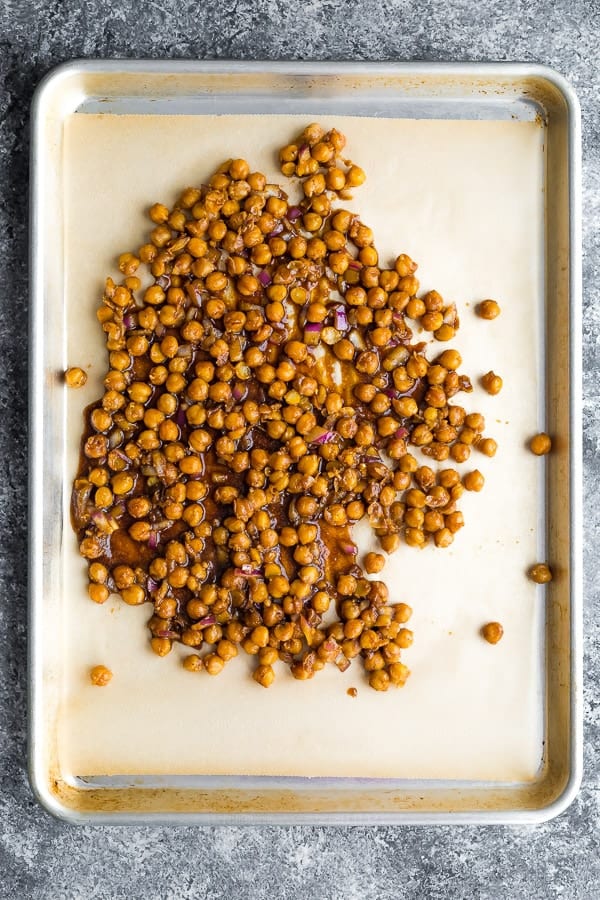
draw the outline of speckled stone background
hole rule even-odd
[[[288,900],[381,900],[387,898],[503,900],[507,898],[590,900],[600,897],[599,640],[600,575],[598,494],[591,486],[586,490],[585,615],[586,684],[585,691],[585,771],[582,791],[566,814],[540,827],[341,828],[76,828],[54,821],[33,800],[26,775],[26,556],[27,210],[28,119],[31,93],[42,76],[57,63],[75,57],[225,58],[399,60],[530,60],[554,66],[572,82],[582,102],[584,133],[584,337],[585,485],[598,485],[600,432],[597,409],[600,398],[599,359],[600,207],[599,86],[600,4],[597,0],[444,0],[361,0],[296,0],[186,0],[139,3],[134,0],[1,0],[0,5],[0,371],[0,580],[0,631],[3,637],[0,663],[0,898],[196,898],[284,898]]]

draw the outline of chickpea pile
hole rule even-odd
[[[365,576],[380,572],[386,558],[371,552],[360,566],[351,526],[366,517],[387,554],[401,545],[448,547],[465,522],[457,504],[464,490],[480,491],[485,480],[476,468],[462,477],[450,464],[467,462],[473,450],[492,457],[497,444],[484,436],[485,418],[451,401],[460,393],[473,390],[456,349],[426,350],[453,339],[459,324],[456,308],[434,290],[420,296],[415,261],[401,253],[390,268],[380,263],[372,232],[357,215],[334,204],[366,180],[362,169],[342,157],[345,137],[311,124],[296,142],[280,150],[281,173],[298,178],[304,197],[295,206],[285,192],[239,158],[222,164],[204,187],[185,189],[172,211],[158,203],[150,208],[150,242],[119,258],[122,283],[108,279],[99,315],[110,360],[102,398],[87,409],[80,468],[74,485],[72,509],[82,555],[89,561],[89,597],[100,604],[116,591],[128,605],[154,604],[149,624],[152,649],[162,657],[179,641],[194,651],[182,662],[187,670],[217,675],[240,650],[256,657],[255,681],[267,688],[274,680],[277,660],[287,664],[296,679],[309,679],[329,661],[346,670],[352,659],[360,659],[374,690],[405,684],[409,672],[400,655],[412,642],[409,605],[391,604],[385,583]]]

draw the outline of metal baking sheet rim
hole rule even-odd
[[[564,811],[578,793],[582,775],[582,591],[581,370],[581,135],[579,103],[573,89],[563,76],[548,67],[533,64],[375,63],[91,60],[67,62],[51,71],[38,86],[32,103],[30,175],[30,256],[29,489],[29,597],[28,692],[29,776],[33,792],[46,811],[70,823],[125,824],[320,824],[343,825],[376,824],[535,824],[552,818]],[[494,808],[492,797],[479,808],[454,809],[442,783],[436,800],[436,782],[420,782],[410,787],[432,795],[431,810],[405,809],[378,811],[372,807],[350,811],[236,810],[234,791],[230,808],[220,812],[145,810],[103,805],[104,810],[71,807],[60,791],[92,794],[81,784],[69,787],[52,778],[47,765],[42,765],[46,731],[40,684],[42,652],[39,613],[43,598],[43,577],[44,435],[37,425],[44,420],[44,274],[42,211],[44,197],[43,160],[44,149],[43,130],[49,97],[61,82],[86,74],[176,76],[219,74],[324,77],[330,76],[412,78],[426,86],[428,80],[480,83],[539,81],[558,93],[567,111],[567,180],[568,201],[569,393],[569,592],[569,743],[567,777],[559,789],[537,808]],[[327,780],[302,779],[304,793]],[[482,800],[487,787],[481,784],[476,789],[464,787]],[[157,784],[151,794],[180,794]],[[397,792],[410,786],[400,780],[387,789]],[[82,94],[69,100],[73,110],[86,98]]]

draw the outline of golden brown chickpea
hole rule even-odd
[[[485,390],[491,395],[497,395],[503,387],[503,379],[491,370],[481,377],[481,383]]]
[[[434,540],[436,547],[441,548],[445,548],[451,545],[454,539],[452,531],[448,527],[444,527],[434,533]]]
[[[466,490],[477,492],[481,491],[484,485],[485,481],[483,474],[478,470],[474,470],[466,474],[463,479],[463,483]]]
[[[105,584],[91,582],[88,586],[88,593],[91,600],[98,604],[102,604],[108,599],[109,591]]]
[[[184,658],[182,665],[187,671],[194,672],[199,672],[204,670],[204,664],[202,658],[196,654],[192,654]]]
[[[406,542],[409,546],[420,547],[424,545],[426,541],[426,534],[419,528],[407,527],[404,533]]]
[[[370,672],[369,677],[369,683],[370,687],[377,691],[388,691],[390,684],[390,677],[387,671],[383,668]]]
[[[455,462],[460,463],[467,461],[470,455],[470,447],[463,442],[460,441],[451,446],[450,453]]]
[[[500,308],[497,302],[493,300],[484,300],[476,308],[477,315],[482,318],[488,320],[495,319],[501,312]]]
[[[204,667],[207,673],[212,676],[215,676],[221,673],[225,664],[224,660],[216,653],[210,653],[204,659]]]
[[[374,574],[380,572],[383,568],[385,564],[385,558],[381,554],[370,552],[365,556],[364,563],[365,571],[369,574]]]
[[[550,582],[553,578],[553,574],[549,566],[544,563],[537,563],[529,571],[529,577],[538,584],[545,584]]]
[[[113,674],[110,669],[103,665],[96,665],[90,671],[90,681],[95,686],[106,686],[111,681]]]
[[[447,514],[444,519],[446,528],[448,528],[453,534],[460,530],[464,525],[464,518],[462,512],[456,510],[455,512]]]
[[[64,376],[67,386],[73,388],[78,388],[84,386],[87,381],[87,375],[84,370],[79,367],[72,367],[67,369]]]
[[[550,436],[545,433],[540,433],[531,438],[529,445],[531,452],[539,456],[548,454],[552,448],[552,442]]]
[[[266,688],[268,688],[273,682],[275,677],[275,673],[271,665],[262,664],[254,672],[252,677],[257,683]]]
[[[481,634],[486,641],[491,644],[495,644],[499,642],[503,636],[504,630],[502,626],[499,622],[489,622],[482,627]]]
[[[495,440],[491,438],[487,438],[480,441],[476,444],[477,449],[485,455],[489,457],[493,457],[496,453],[497,449],[497,444]]]

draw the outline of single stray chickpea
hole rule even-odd
[[[73,388],[78,388],[84,386],[87,381],[87,375],[84,370],[79,367],[71,367],[66,370],[64,377],[67,386]]]
[[[498,622],[489,622],[482,627],[481,632],[482,635],[487,642],[491,644],[497,644],[501,639],[504,632],[503,626]]]
[[[92,684],[96,686],[106,686],[111,681],[113,674],[110,669],[103,665],[96,665],[90,671],[90,679]]]
[[[536,584],[545,584],[550,582],[553,578],[553,574],[549,566],[544,563],[538,563],[531,567],[529,571],[529,576]]]
[[[545,433],[540,433],[531,438],[529,446],[532,453],[539,456],[548,454],[552,448],[552,442],[550,436]]]
[[[477,305],[476,311],[479,317],[488,320],[493,320],[501,313],[500,307],[496,301],[492,300],[486,300]]]
[[[481,377],[481,384],[489,395],[497,395],[503,387],[503,379],[491,370]]]

